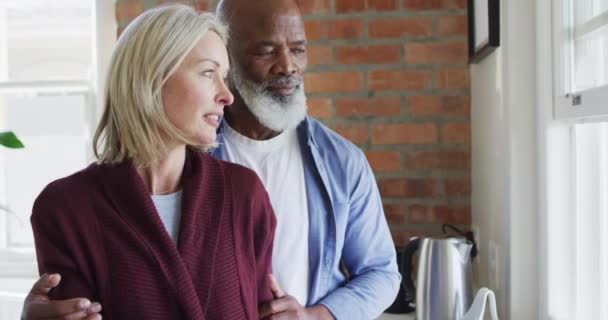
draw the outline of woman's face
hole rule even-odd
[[[189,138],[202,145],[210,144],[216,141],[216,130],[223,115],[224,106],[232,104],[234,99],[225,82],[229,67],[229,62],[226,48],[222,40],[215,32],[208,31],[187,55],[174,74],[168,78],[161,90],[162,100],[165,112],[170,121]]]

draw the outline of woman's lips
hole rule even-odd
[[[221,116],[217,114],[208,114],[204,116],[205,121],[210,124],[217,128],[219,125],[219,121],[221,118]]]

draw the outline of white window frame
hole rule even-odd
[[[567,49],[570,39],[574,32],[573,27],[558,28],[555,26],[563,26],[562,22],[566,19],[573,21],[572,15],[562,5],[562,1],[558,0],[554,0],[551,4],[553,27],[553,56],[555,67],[554,69],[555,75],[553,79],[554,93],[554,118],[557,120],[576,121],[584,119],[587,121],[604,121],[608,119],[608,104],[604,103],[608,100],[608,85],[585,90],[577,92],[572,89],[571,83],[563,80],[570,79],[573,71],[571,68],[572,50]],[[599,22],[604,23],[608,21],[608,11],[589,22],[590,25]]]
[[[97,123],[103,110],[103,87],[111,54],[116,38],[117,23],[115,17],[115,0],[90,0],[93,6],[94,20],[92,34],[94,34],[93,66],[94,74],[90,80],[62,81],[32,81],[28,82],[14,81],[0,82],[0,92],[24,92],[38,94],[43,93],[48,94],[65,95],[76,94],[85,96],[87,123],[89,136],[92,137]],[[0,249],[0,279],[19,278],[27,279],[26,282],[31,282],[30,278],[37,278],[38,272],[34,248],[9,249]]]
[[[576,237],[577,222],[572,213],[576,212],[577,204],[574,195],[577,191],[575,185],[580,178],[576,176],[575,132],[574,125],[608,120],[608,85],[579,92],[570,92],[567,82],[563,81],[573,71],[568,68],[564,68],[571,52],[565,50],[567,31],[555,26],[562,26],[563,12],[561,4],[562,0],[539,0],[536,5],[537,13],[537,62],[538,111],[537,116],[539,144],[538,156],[539,202],[539,262],[538,267],[540,295],[539,300],[539,319],[564,320],[575,319],[576,310],[571,307],[577,298],[576,294],[577,286],[573,276],[577,271],[576,261],[563,257],[565,252],[576,252],[576,244],[572,239]],[[573,98],[577,95],[581,95],[581,104],[573,106]],[[605,186],[606,179],[599,182]],[[606,305],[601,312],[606,312]]]

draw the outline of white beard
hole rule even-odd
[[[303,82],[298,85],[293,95],[284,98],[274,96],[264,91],[266,84],[258,84],[244,78],[237,66],[233,66],[233,70],[231,75],[233,83],[248,108],[262,125],[276,132],[282,132],[296,127],[305,117],[307,112],[306,97],[304,91]]]

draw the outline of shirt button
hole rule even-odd
[[[324,259],[324,263],[327,268],[330,264],[330,259],[331,258],[327,257]]]

